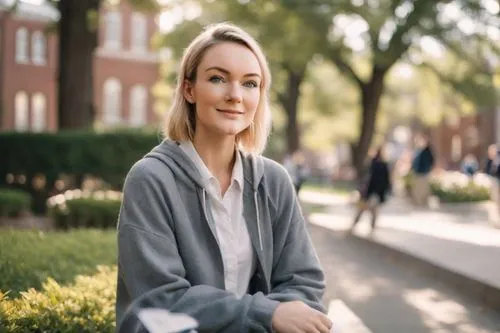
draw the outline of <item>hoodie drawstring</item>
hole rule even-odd
[[[262,238],[260,224],[260,218],[258,201],[257,196],[257,190],[254,190],[254,203],[256,211],[257,225],[258,234],[259,238],[260,251],[262,252],[263,250]]]

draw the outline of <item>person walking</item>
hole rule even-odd
[[[427,137],[420,133],[416,138],[416,142],[417,150],[412,163],[412,197],[414,203],[419,206],[423,206],[427,205],[427,202],[430,195],[430,190],[429,175],[434,165],[435,161],[431,146]]]
[[[384,148],[382,147],[377,150],[371,162],[366,180],[360,190],[360,198],[358,202],[357,212],[350,229],[350,233],[355,228],[364,212],[368,210],[371,214],[371,226],[373,231],[375,228],[378,215],[379,206],[385,202],[388,194],[392,188],[390,176],[389,166],[384,155]]]

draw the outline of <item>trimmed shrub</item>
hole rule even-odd
[[[30,210],[31,198],[29,194],[21,190],[2,188],[0,188],[0,217],[14,217],[18,216],[22,212],[26,212]]]
[[[49,215],[53,217],[56,228],[67,230],[71,228],[115,228],[117,223],[121,202],[121,192],[109,191],[83,192],[79,190],[67,191],[63,194],[52,197],[48,199]]]
[[[39,289],[44,281],[50,277],[64,284],[71,282],[78,274],[95,274],[97,265],[115,265],[117,256],[116,237],[116,230],[72,230],[68,232],[43,232],[27,230],[3,230],[0,234],[0,291],[9,292],[9,296],[16,297],[22,291],[32,288]]]
[[[0,132],[0,150],[2,154],[2,163],[0,163],[0,186],[6,186],[20,188],[27,191],[33,196],[32,209],[36,214],[46,214],[46,199],[54,193],[53,189],[56,181],[62,175],[74,180],[75,185],[67,188],[80,188],[82,180],[88,175],[105,181],[111,189],[120,190],[122,186],[126,175],[132,165],[162,141],[161,133],[157,132],[140,130],[118,130],[120,131],[99,133],[88,131],[61,131],[56,133]],[[44,176],[44,188],[36,188],[33,181],[35,177],[40,175]]]
[[[8,295],[0,293],[0,327],[12,333],[37,332],[52,333],[68,332],[93,333],[97,332],[106,333],[111,333],[115,331],[115,310],[114,306],[116,297],[116,267],[99,266],[98,273],[93,276],[77,276],[73,285],[67,286],[61,286],[54,280],[50,278],[43,284],[43,291],[32,289],[21,293],[21,297],[9,300]]]
[[[443,202],[453,203],[474,202],[486,201],[490,199],[490,180],[488,176],[480,173],[476,174],[474,177],[470,177],[459,172],[441,172],[431,178],[430,182],[432,193],[438,197]]]

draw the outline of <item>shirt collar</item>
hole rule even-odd
[[[216,180],[199,155],[195,148],[193,144],[190,140],[180,142],[179,146],[188,156],[193,162],[197,168],[201,175],[203,184],[208,187],[212,179]],[[232,172],[232,184],[235,180],[241,189],[243,188],[243,167],[239,151],[235,149],[236,157]]]

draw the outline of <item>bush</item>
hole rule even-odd
[[[61,283],[67,283],[72,281],[77,274],[94,274],[98,265],[115,265],[117,255],[116,246],[116,230],[109,231],[95,230],[74,230],[67,232],[43,232],[23,230],[3,230],[0,234],[0,290],[4,292],[10,291],[12,297],[19,296],[19,292],[31,288],[39,289],[45,280],[50,277]]]
[[[21,190],[12,189],[0,188],[0,217],[14,217],[18,216],[21,212],[30,210],[31,198],[29,194]]]
[[[21,297],[17,299],[10,299],[0,293],[0,327],[5,328],[10,333],[39,332],[50,333],[71,332],[92,333],[96,332],[111,333],[115,331],[115,310],[114,306],[116,297],[116,266],[111,267],[99,266],[97,275],[91,276],[78,276],[72,286],[60,286],[54,279],[49,279],[44,283],[42,292],[31,289],[26,292],[21,293]]]
[[[432,193],[438,197],[443,202],[455,203],[468,202],[476,202],[485,201],[490,199],[490,180],[488,176],[480,173],[475,175],[474,177],[469,177],[459,172],[441,172],[431,178],[430,182]]]
[[[67,191],[63,194],[52,197],[48,199],[49,215],[53,217],[57,228],[66,230],[72,228],[115,228],[118,218],[121,202],[121,193],[112,191],[83,192],[79,190]]]
[[[126,174],[134,163],[140,159],[162,140],[161,135],[157,132],[150,132],[138,130],[119,130],[121,131],[99,133],[88,131],[63,131],[55,133],[34,133],[4,132],[0,133],[0,152],[2,152],[2,161],[0,165],[0,186],[15,186],[27,191],[34,197],[32,208],[35,213],[45,214],[45,202],[52,191],[55,181],[63,175],[75,180],[76,184],[72,188],[82,187],[80,183],[86,176],[91,176],[105,181],[113,189],[118,190],[122,187]],[[37,176],[44,176],[44,188],[34,188],[33,179]]]

